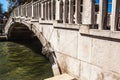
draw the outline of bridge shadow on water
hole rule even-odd
[[[3,66],[2,63],[0,63],[0,66],[2,65],[2,67],[0,67],[0,78],[2,80],[42,80],[49,77],[53,76],[53,75],[52,71],[51,66],[47,58],[41,54],[42,48],[42,46],[39,40],[35,38],[36,39],[30,40],[12,40],[5,44],[5,45],[7,48],[6,53],[5,51],[5,55],[7,55],[7,62],[3,63],[5,64]]]

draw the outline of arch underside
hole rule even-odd
[[[8,39],[13,39],[13,40],[17,39],[22,40],[27,39],[31,39],[35,37],[35,35],[29,28],[29,27],[22,23],[21,23],[16,22],[12,24],[8,30]]]
[[[6,30],[8,37],[8,39],[17,40],[15,39],[19,40],[17,39],[21,40],[25,40],[23,39],[27,40],[25,39],[30,40],[35,38],[39,39],[40,42],[42,46],[42,54],[46,56],[48,59],[49,57],[49,60],[52,66],[57,66],[55,68],[54,70],[54,67],[52,67],[53,71],[54,75],[55,74],[58,73],[60,74],[60,70],[57,63],[56,64],[57,61],[55,57],[55,53],[52,47],[51,46],[50,42],[46,40],[46,39],[42,33],[35,27],[38,25],[36,25],[22,21],[20,22],[15,22]],[[57,72],[54,71],[55,70],[57,70]]]

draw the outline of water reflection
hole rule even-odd
[[[20,43],[22,42],[0,42],[0,80],[42,80],[44,79],[52,76],[52,72],[50,64],[48,60],[44,57],[40,55],[40,47],[37,42],[38,41],[31,42],[30,40],[29,42],[23,41],[25,42]]]

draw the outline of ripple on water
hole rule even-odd
[[[40,48],[36,43],[32,42],[32,45],[31,42],[24,43],[23,41],[23,43],[7,42],[0,42],[0,80],[42,80],[46,78],[51,77],[53,75],[52,72],[51,67],[49,62],[46,58],[41,55],[40,56],[40,51],[39,47]],[[34,46],[34,49],[31,48]]]

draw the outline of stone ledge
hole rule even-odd
[[[53,25],[53,20],[43,20],[39,19],[39,23],[42,24],[46,24]]]
[[[120,39],[120,31],[116,31],[104,30],[93,29],[89,29],[89,26],[81,26],[79,32],[82,34],[89,35],[102,37],[111,38]]]
[[[79,25],[74,24],[62,23],[58,23],[54,22],[53,27],[54,25],[54,28],[62,29],[73,30],[79,31]]]

